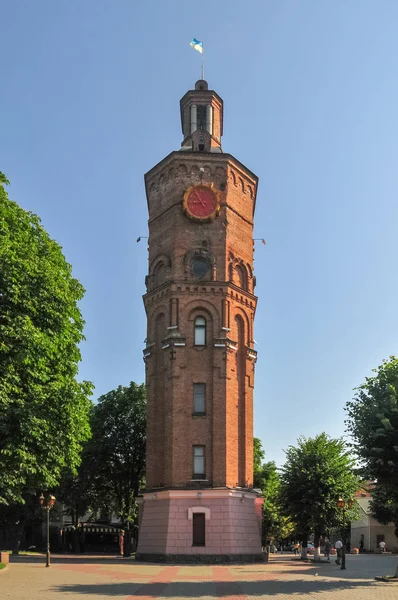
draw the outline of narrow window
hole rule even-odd
[[[197,128],[200,130],[206,130],[206,105],[201,105],[197,106]]]
[[[165,282],[166,274],[166,267],[164,263],[160,263],[157,267],[155,273],[155,288],[161,285]]]
[[[192,546],[205,546],[205,513],[193,513],[193,541]]]
[[[194,338],[194,342],[195,346],[202,346],[206,345],[206,321],[204,317],[196,317],[195,322]]]
[[[205,383],[193,383],[193,390],[194,394],[193,410],[194,414],[205,414]]]
[[[244,267],[241,265],[237,265],[236,268],[237,278],[237,282],[238,286],[245,290],[247,289],[246,280],[246,275]]]
[[[205,479],[205,446],[193,446],[193,479]]]

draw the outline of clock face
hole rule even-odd
[[[185,193],[184,198],[184,208],[188,215],[198,220],[207,219],[216,215],[219,207],[218,197],[216,192],[210,187],[202,185],[191,186]]]

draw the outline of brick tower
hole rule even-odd
[[[253,393],[256,353],[254,349],[253,324],[257,300],[254,294],[255,280],[253,273],[253,222],[258,178],[233,156],[222,151],[223,102],[216,92],[209,90],[207,81],[199,80],[193,90],[187,92],[180,102],[183,139],[181,149],[172,152],[146,174],[145,181],[149,215],[149,266],[144,301],[147,317],[147,341],[144,354],[148,400],[146,488],[140,509],[140,529],[137,558],[144,560],[182,560],[186,561],[257,560],[261,557],[261,498],[253,489]]]

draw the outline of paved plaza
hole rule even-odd
[[[0,600],[101,600],[113,598],[120,600],[150,600],[158,598],[200,598],[204,600],[218,598],[240,600],[271,597],[277,600],[299,600],[308,596],[321,600],[398,600],[398,584],[375,582],[374,575],[394,573],[398,557],[388,556],[347,556],[347,571],[342,571],[334,563],[315,565],[292,560],[290,555],[272,556],[269,564],[253,565],[206,566],[179,566],[140,564],[128,559],[114,558],[54,556],[52,566],[45,569],[43,557],[19,557],[0,573]]]

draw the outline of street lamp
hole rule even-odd
[[[51,509],[54,505],[56,500],[55,495],[49,494],[46,499],[42,493],[39,500],[41,507],[45,509],[47,513],[47,540],[46,563],[46,567],[50,567],[50,538],[49,517],[49,513]]]
[[[339,498],[337,502],[337,507],[341,509],[342,509],[343,514],[343,518],[342,539],[342,543],[343,545],[341,551],[342,549],[341,564],[341,570],[345,570],[346,568],[345,563],[346,559],[345,548],[345,542],[344,538],[345,534],[344,532],[345,524],[345,503],[344,499]]]
[[[337,502],[337,506],[341,509],[342,509],[343,519],[343,527],[342,544],[343,542],[342,551],[341,570],[345,570],[346,568],[346,557],[345,534],[345,509],[346,505],[350,508],[352,505],[352,500],[350,500],[346,503],[344,499],[339,498]]]

